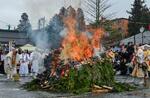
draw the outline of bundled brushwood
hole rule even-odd
[[[104,60],[94,60],[91,62],[83,64],[82,65],[79,69],[74,66],[65,65],[61,62],[62,65],[57,66],[55,69],[56,70],[55,75],[51,75],[51,70],[48,70],[38,75],[37,79],[32,81],[31,83],[27,83],[25,87],[30,90],[31,87],[31,90],[45,90],[59,92],[64,92],[75,93],[77,94],[87,92],[102,93],[110,92],[115,90],[118,91],[127,90],[131,90],[126,88],[128,87],[131,88],[130,86],[125,87],[124,84],[115,83],[114,74],[114,72],[111,63],[106,59],[102,59]]]

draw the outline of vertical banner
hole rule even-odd
[[[12,47],[12,41],[9,41],[9,53],[11,51]]]

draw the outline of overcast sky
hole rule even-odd
[[[26,12],[29,16],[29,18],[33,27],[35,28],[37,27],[37,23],[38,19],[42,17],[46,17],[47,21],[49,21],[52,16],[57,13],[58,13],[59,9],[63,6],[64,6],[64,0],[0,0],[0,28],[6,28],[8,24],[11,24],[13,26],[17,26],[18,22],[19,24],[20,17],[23,12]],[[135,1],[133,0],[110,0],[110,4],[113,6],[106,12],[109,13],[114,13],[116,14],[112,17],[114,18],[118,18],[122,17],[126,18],[128,17],[128,13],[127,15],[126,11],[131,9],[131,4]],[[69,3],[65,4],[66,6],[71,4],[72,5],[75,7],[78,7],[79,5],[79,0],[67,0],[70,1]],[[146,0],[146,3],[149,8],[150,6],[150,0]]]

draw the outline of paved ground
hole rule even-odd
[[[53,94],[46,92],[37,91],[37,92],[30,91],[30,92],[25,90],[22,88],[21,87],[21,86],[23,83],[28,81],[32,79],[28,77],[29,78],[22,78],[20,82],[15,82],[8,80],[7,81],[5,76],[0,76],[0,98],[54,98],[58,97],[67,96],[67,94]]]
[[[27,91],[20,87],[23,83],[28,81],[32,79],[28,77],[24,78],[22,78],[20,82],[15,82],[6,80],[6,77],[4,76],[0,76],[0,98],[150,98],[150,89],[146,89],[132,92],[118,93],[98,95],[94,94],[85,94],[78,96],[72,96],[68,94],[60,94],[52,93],[37,91],[36,92],[30,91],[32,92]],[[115,78],[117,79],[116,80],[123,82],[133,83],[138,84],[142,83],[142,79],[134,79],[130,77],[125,77],[119,76]]]

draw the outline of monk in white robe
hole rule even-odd
[[[24,52],[26,53],[22,53],[20,56],[20,67],[19,74],[22,76],[27,76],[29,74],[29,70],[28,66],[30,58],[28,53]]]
[[[36,76],[39,72],[40,61],[39,56],[40,58],[40,54],[36,51],[35,51],[31,53],[31,55],[30,59],[32,64],[31,69],[31,73],[32,73],[35,78]]]

